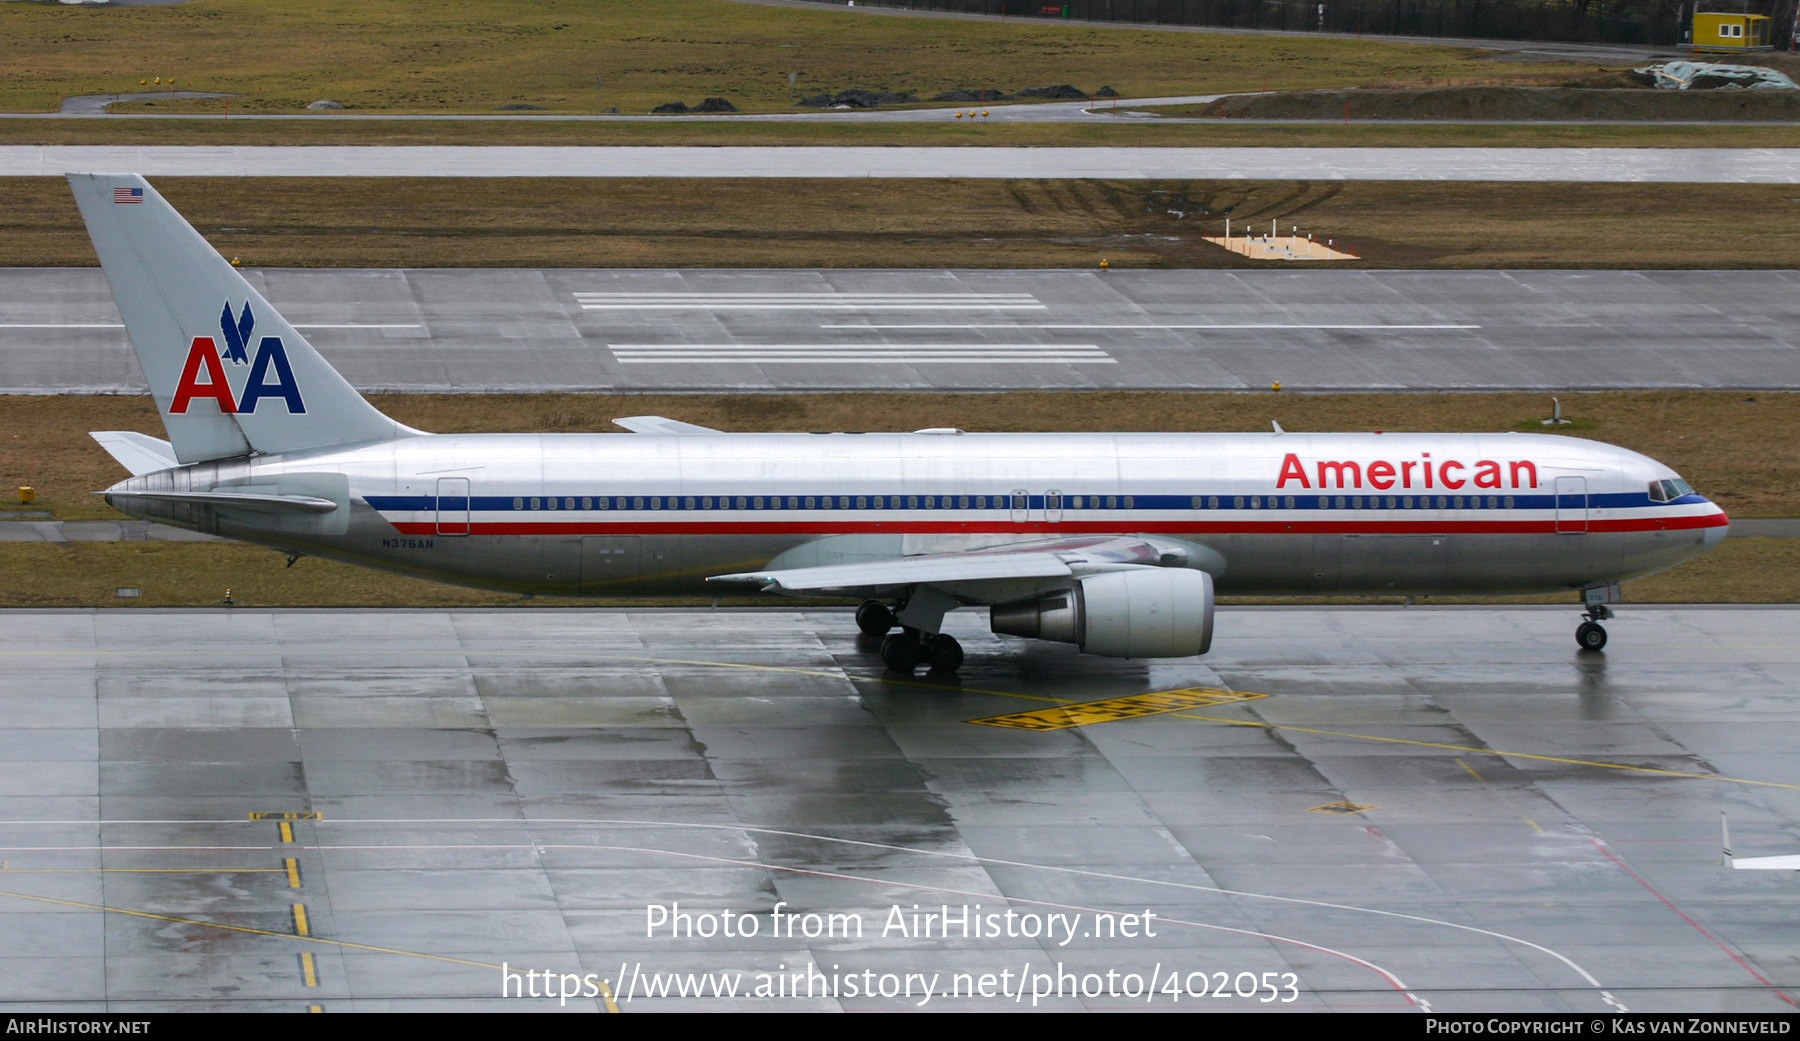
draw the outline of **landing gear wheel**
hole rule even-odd
[[[931,638],[925,649],[925,658],[933,672],[955,673],[964,662],[964,653],[957,640],[946,634],[940,634]]]
[[[1576,630],[1576,639],[1581,649],[1589,651],[1599,651],[1606,645],[1608,637],[1606,630],[1600,625],[1591,621],[1581,623]]]
[[[903,630],[902,632],[889,635],[883,640],[881,651],[882,660],[889,670],[899,674],[911,675],[919,665],[922,655],[922,649],[918,632],[913,630]]]
[[[857,609],[855,617],[857,625],[862,632],[871,636],[883,636],[890,632],[896,623],[894,612],[884,603],[874,600],[866,600]]]

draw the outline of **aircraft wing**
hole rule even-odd
[[[1002,579],[1063,577],[1073,574],[1068,564],[1051,553],[1024,554],[956,555],[910,558],[708,577],[709,582],[757,582],[767,591],[857,595],[878,590],[922,584],[943,585],[957,582]]]
[[[163,470],[181,465],[170,442],[139,433],[128,431],[89,432],[91,437],[134,476]]]
[[[637,416],[614,419],[614,424],[636,433],[672,435],[720,434],[724,431],[657,416]]]
[[[1779,870],[1800,871],[1800,854],[1778,855],[1743,858],[1737,858],[1733,856],[1728,823],[1725,813],[1721,811],[1721,829],[1722,855],[1726,863],[1735,869],[1756,870]]]
[[[930,585],[954,593],[956,584],[1002,580],[1059,578],[1126,568],[1185,562],[1185,558],[1171,559],[1167,550],[1136,537],[1101,537],[1060,540],[1038,540],[965,552],[926,554],[877,560],[710,576],[708,582],[755,582],[768,592],[853,596],[871,596],[906,587]]]
[[[1800,854],[1793,854],[1743,858],[1733,858],[1730,862],[1733,869],[1764,870],[1779,870],[1800,871]]]

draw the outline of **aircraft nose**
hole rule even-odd
[[[1714,511],[1716,526],[1704,528],[1703,545],[1706,550],[1711,550],[1726,538],[1729,531],[1730,523],[1728,515],[1721,509],[1715,506]]]

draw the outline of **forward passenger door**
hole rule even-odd
[[[1555,530],[1559,533],[1584,533],[1588,531],[1588,496],[1585,476],[1557,476],[1554,483],[1556,506]]]

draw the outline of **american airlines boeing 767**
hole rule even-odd
[[[979,434],[939,428],[904,434],[737,434],[650,416],[616,421],[634,434],[425,434],[386,417],[365,400],[141,176],[72,174],[70,182],[169,437],[102,431],[92,435],[133,475],[105,491],[108,503],[131,515],[279,549],[485,589],[561,595],[690,595],[738,588],[809,597],[861,598],[856,624],[883,639],[881,657],[892,670],[957,669],[964,653],[941,623],[956,606],[988,604],[993,632],[1075,644],[1086,654],[1172,658],[1206,653],[1212,640],[1215,594],[1475,594],[1576,592],[1585,606],[1578,644],[1600,650],[1620,581],[1662,571],[1719,543],[1729,518],[1662,463],[1618,447],[1564,436],[1509,434]]]

